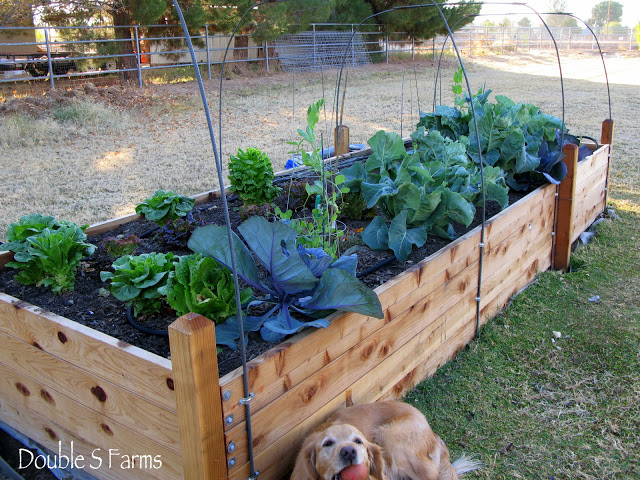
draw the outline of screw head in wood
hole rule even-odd
[[[231,390],[225,390],[223,394],[222,399],[224,401],[228,401],[231,397],[232,393]]]
[[[227,449],[228,453],[231,453],[235,451],[235,442],[231,441],[229,444]]]
[[[232,424],[234,419],[233,415],[227,415],[229,416],[225,417],[225,423],[226,425],[230,425]]]

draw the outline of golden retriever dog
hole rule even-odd
[[[445,444],[431,429],[424,415],[411,405],[396,401],[388,401],[349,407],[337,412],[305,439],[296,460],[290,480],[457,480],[461,474],[481,467],[480,463],[463,457],[452,464]]]

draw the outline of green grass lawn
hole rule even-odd
[[[452,361],[409,393],[405,399],[424,411],[434,430],[448,443],[454,459],[462,452],[473,454],[485,463],[485,467],[467,478],[507,479],[640,479],[640,275],[640,206],[626,199],[609,201],[622,219],[599,224],[595,240],[572,253],[571,273],[545,272],[506,309],[482,329],[479,339],[471,343]]]

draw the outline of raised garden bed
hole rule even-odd
[[[245,408],[239,402],[244,396],[241,368],[218,378],[214,328],[211,322],[194,314],[182,317],[170,326],[171,361],[0,292],[0,420],[52,450],[71,457],[71,445],[77,465],[99,479],[238,479],[249,477]],[[480,230],[479,226],[376,289],[386,316],[382,320],[355,314],[335,314],[327,330],[304,331],[249,362],[249,387],[254,396],[251,405],[255,465],[262,479],[279,479],[288,472],[301,439],[330,413],[345,405],[399,397],[455,355],[475,334],[478,284]],[[567,267],[571,243],[605,208],[612,122],[603,123],[602,146],[578,165],[561,186],[557,202],[555,185],[541,187],[487,221],[485,233],[480,308],[481,325],[507,304],[510,297],[555,263],[556,268]],[[139,217],[128,216],[91,227],[89,234],[106,231]],[[214,196],[216,192],[197,197],[200,203]],[[8,255],[2,256],[0,264],[8,262]]]

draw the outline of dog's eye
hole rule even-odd
[[[334,443],[333,440],[327,440],[323,443],[323,447],[329,447],[333,446]]]
[[[356,438],[354,442],[357,444],[361,444],[363,443],[361,439],[360,438]]]

